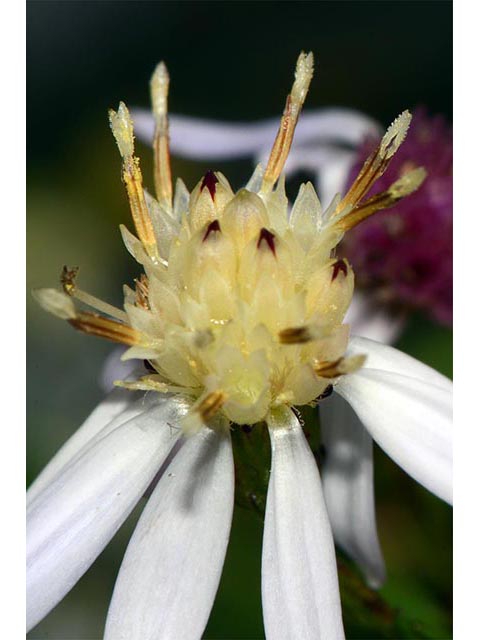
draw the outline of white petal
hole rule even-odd
[[[68,466],[34,501],[27,515],[27,628],[33,627],[61,600],[89,567],[117,531],[153,478],[181,432],[169,425],[178,423],[188,407],[173,399],[134,418],[88,448],[76,461]]]
[[[350,325],[352,333],[384,344],[394,344],[399,337],[405,325],[405,317],[402,313],[392,314],[383,307],[371,301],[368,296],[359,292],[355,292],[345,318],[344,322]]]
[[[133,375],[136,371],[138,367],[138,362],[130,361],[122,361],[121,358],[126,350],[122,345],[113,349],[104,362],[99,378],[100,387],[107,393],[111,391],[114,386],[114,382],[118,380],[124,380]],[[141,374],[145,374],[144,369]]]
[[[131,539],[118,576],[107,620],[105,640],[169,640],[200,639],[206,625],[219,583],[229,536],[233,507],[234,486],[233,461],[230,437],[205,428],[200,433],[187,439],[153,492]]]
[[[144,411],[152,405],[161,401],[160,396],[153,394],[147,396],[124,389],[117,388],[113,390],[95,409],[85,421],[64,444],[54,456],[27,490],[27,506],[31,505],[48,485],[56,478],[58,474],[68,464],[78,457],[88,445],[101,434],[102,437],[110,431]]]
[[[385,580],[385,567],[377,533],[375,511],[373,473],[373,450],[371,437],[347,402],[336,393],[320,403],[321,433],[326,455],[322,470],[322,478],[326,505],[335,540],[343,549],[361,568],[369,585],[373,588],[379,588]]]
[[[332,158],[332,162],[325,163],[316,167],[316,186],[321,200],[324,204],[326,209],[337,193],[346,193],[347,180],[352,166],[356,158],[356,152],[341,151],[339,150],[334,158]]]
[[[336,562],[333,540],[316,463],[299,423],[293,413],[289,412],[282,422],[269,420],[269,429],[272,447],[272,467],[268,490],[262,556],[262,596],[265,631],[268,640],[336,640],[344,637],[342,621]]]
[[[350,338],[347,355],[367,354],[367,359],[363,368],[370,369],[381,369],[424,381],[436,386],[442,387],[451,393],[452,387],[452,381],[431,367],[408,355],[392,347],[372,340],[367,338],[356,336]]]
[[[313,174],[313,180],[323,208],[326,209],[335,195],[340,192],[344,192],[346,183],[350,169],[357,155],[353,149],[347,149],[320,139],[312,143],[299,143],[295,137],[291,150],[287,159],[284,171],[287,178],[298,172],[303,171]],[[270,148],[265,146],[255,157],[255,162],[266,166],[270,152]]]
[[[171,153],[184,157],[201,160],[214,159],[224,159],[253,156],[271,147],[277,133],[279,120],[274,118],[252,123],[233,123],[199,119],[186,116],[170,115]],[[368,135],[379,133],[379,124],[367,116],[356,111],[345,109],[327,109],[319,111],[304,112],[297,125],[295,135],[295,144],[300,145],[305,142],[312,144],[321,140],[356,146]],[[137,137],[150,144],[153,140],[154,120],[149,111],[142,109],[135,109],[132,113]]]
[[[383,369],[363,368],[356,373],[342,377],[334,388],[347,400],[377,443],[409,474],[433,493],[448,502],[452,503],[452,422],[451,415],[452,397],[451,390],[446,385],[436,386],[428,382]],[[391,360],[392,366],[405,365],[402,361]],[[410,369],[423,373],[419,362],[419,367]]]

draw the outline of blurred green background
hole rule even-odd
[[[82,335],[40,310],[29,295],[32,288],[57,285],[62,264],[79,265],[81,287],[118,305],[122,302],[122,284],[139,275],[121,243],[118,224],[130,224],[127,204],[121,183],[119,158],[108,127],[106,111],[123,99],[130,105],[147,105],[149,76],[160,58],[167,62],[171,77],[170,109],[176,113],[234,120],[280,115],[299,51],[312,49],[316,58],[316,72],[306,107],[345,106],[359,109],[387,124],[402,110],[422,104],[451,118],[452,69],[451,2],[43,2],[27,2],[28,143],[28,270],[27,293],[28,331],[28,436],[27,465],[29,483],[103,395],[97,379],[111,345]],[[380,536],[390,577],[380,593],[381,603],[368,593],[352,616],[345,592],[347,638],[426,637],[440,639],[451,637],[452,511],[411,480],[381,452],[376,450],[376,490]],[[232,536],[221,585],[205,638],[257,639],[263,637],[260,596],[260,560],[262,524],[254,513],[238,508],[235,512]],[[101,638],[108,603],[122,555],[141,505],[87,574],[56,609],[28,635],[32,639],[83,640]],[[451,376],[452,333],[419,317],[412,317],[398,347]],[[174,159],[173,170],[191,188],[207,168],[221,169],[236,187],[242,186],[252,169],[248,162],[224,162],[214,167]],[[138,145],[147,184],[151,168],[150,152]],[[372,626],[368,613],[393,617],[396,623]]]

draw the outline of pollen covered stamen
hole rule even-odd
[[[411,120],[411,114],[406,110],[400,114],[390,126],[384,136],[379,146],[369,157],[365,162],[359,174],[351,186],[349,190],[337,207],[337,211],[340,211],[348,206],[356,206],[368,192],[377,179],[381,177],[387,168],[392,158],[404,140]]]
[[[138,158],[134,157],[134,145],[133,124],[127,108],[122,101],[117,112],[110,110],[109,114],[112,131],[117,143],[123,162],[123,170],[122,175],[128,195],[132,216],[138,236],[143,244],[148,255],[156,262],[159,258],[154,231],[142,185],[143,180]]]
[[[108,318],[88,312],[80,312],[73,318],[69,318],[68,321],[73,327],[85,333],[130,346],[141,344],[141,334],[132,327]]]
[[[302,52],[297,61],[295,76],[295,80],[291,92],[288,96],[278,132],[269,159],[262,182],[261,192],[265,194],[271,191],[281,172],[284,166],[290,150],[297,121],[302,107],[306,97],[313,74],[313,53],[306,54]]]
[[[154,150],[154,175],[156,194],[159,202],[166,205],[169,210],[172,206],[172,183],[169,142],[168,105],[169,76],[168,71],[164,62],[160,62],[153,73],[150,84],[152,106],[155,119]]]
[[[336,222],[336,226],[346,231],[354,227],[368,217],[381,210],[387,209],[393,206],[400,200],[417,190],[423,182],[426,176],[426,170],[420,167],[405,174],[391,185],[389,189],[368,199],[353,209],[346,215],[342,217]]]

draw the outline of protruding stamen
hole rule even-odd
[[[197,410],[201,417],[203,422],[206,423],[219,411],[225,402],[226,398],[224,392],[217,390],[208,394],[201,402],[197,408]]]
[[[372,186],[383,174],[387,168],[391,159],[398,149],[404,140],[412,117],[407,109],[399,115],[387,130],[377,149],[373,152],[365,162],[359,174],[344,197],[337,206],[337,212],[348,206],[356,206],[368,192]]]
[[[76,284],[76,279],[79,269],[78,267],[68,267],[64,265],[60,278],[63,289],[66,294],[82,302],[88,306],[96,310],[106,314],[123,322],[128,322],[128,317],[125,312],[113,306],[78,288]]]
[[[153,73],[150,84],[152,106],[155,119],[154,150],[154,176],[157,199],[161,204],[165,204],[170,209],[172,205],[172,183],[170,157],[169,142],[168,105],[169,76],[168,71],[164,62],[160,62]]]
[[[389,189],[368,199],[353,209],[343,217],[339,218],[335,225],[345,231],[349,230],[365,219],[378,211],[392,207],[400,200],[409,195],[418,189],[424,181],[427,174],[424,168],[420,167],[405,174],[390,186]]]
[[[344,259],[338,259],[332,266],[332,273],[331,282],[335,281],[339,274],[341,271],[346,277],[348,272],[348,268],[347,264]]]
[[[266,243],[273,254],[276,257],[275,239],[275,235],[266,228],[262,228],[260,232],[259,238],[257,244],[257,248],[260,248],[262,242],[266,242]]]
[[[221,232],[221,230],[220,225],[218,220],[215,220],[208,224],[206,231],[203,237],[203,243],[207,240],[211,233],[216,233]]]
[[[350,373],[353,373],[362,367],[366,360],[366,356],[361,354],[349,357],[342,357],[334,361],[325,361],[315,362],[313,366],[316,374],[320,377],[329,379]]]
[[[110,340],[119,343],[131,346],[141,344],[141,334],[130,326],[102,316],[88,312],[80,312],[73,318],[68,319],[69,323],[77,329],[85,333]]]
[[[214,172],[210,170],[205,174],[201,186],[201,190],[208,187],[212,200],[215,200],[216,185],[219,181]]]
[[[123,160],[123,171],[122,176],[126,187],[133,219],[137,233],[149,256],[156,261],[159,259],[155,236],[152,223],[146,202],[142,184],[142,176],[138,158],[133,156],[134,150],[133,124],[127,108],[122,101],[117,112],[110,110],[109,115],[111,128]]]
[[[278,336],[280,344],[301,344],[310,342],[318,339],[322,337],[323,333],[320,327],[313,325],[303,325],[305,326],[293,327],[285,329],[279,332]]]
[[[136,306],[140,307],[146,310],[150,310],[149,299],[149,285],[147,276],[145,274],[141,274],[140,278],[135,280],[135,289],[136,297],[135,302]]]
[[[192,407],[188,414],[181,421],[183,432],[188,435],[192,435],[199,432],[218,412],[225,402],[227,396],[221,391],[217,390],[210,393]]]
[[[279,128],[263,178],[261,192],[266,193],[270,192],[284,167],[292,143],[294,132],[299,115],[307,94],[308,90],[313,74],[313,53],[306,54],[302,52],[297,61],[295,75],[295,80],[291,92],[287,98],[286,104]]]

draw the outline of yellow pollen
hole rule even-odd
[[[110,110],[109,114],[111,127],[123,161],[123,178],[129,199],[132,217],[139,237],[144,246],[147,253],[154,261],[158,261],[158,251],[153,227],[143,189],[143,180],[138,158],[133,156],[134,150],[133,124],[127,108],[124,103],[120,103],[118,111]]]

